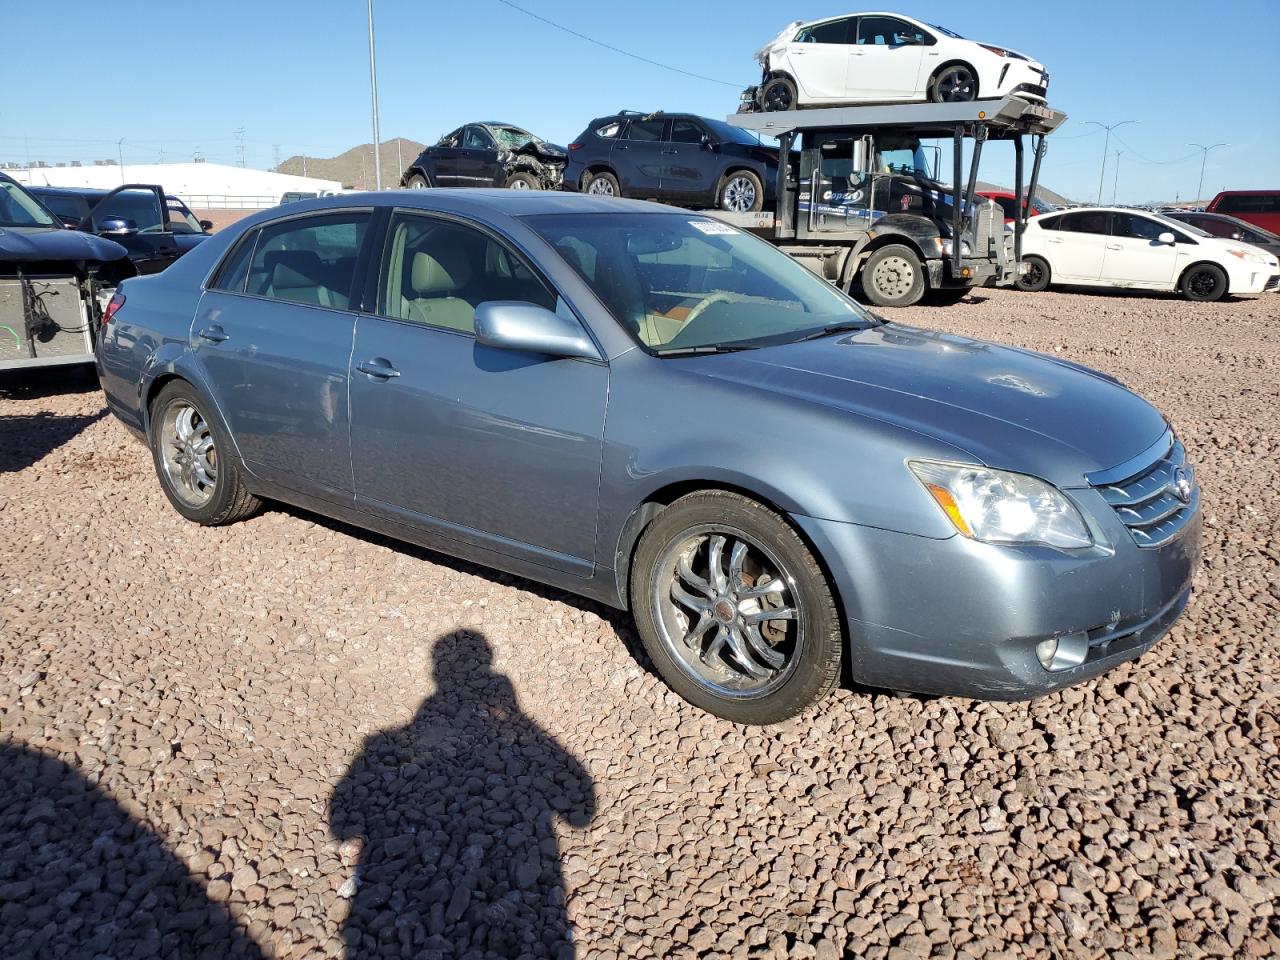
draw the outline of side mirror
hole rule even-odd
[[[214,229],[214,225],[213,221],[206,219],[198,220],[199,225],[203,231],[209,232]]]
[[[714,150],[716,144],[709,135],[703,134],[700,140],[700,145],[703,150]]]
[[[1175,235],[1171,232],[1166,231],[1160,234],[1157,239],[1157,242],[1161,244],[1173,244],[1177,241]]]
[[[120,217],[106,217],[98,225],[98,233],[103,236],[129,236],[138,233],[137,223],[131,219]]]
[[[474,322],[477,342],[493,348],[543,354],[555,357],[578,357],[590,359],[601,359],[599,353],[576,319],[564,317],[545,308],[531,303],[512,301],[487,301],[476,307]]]

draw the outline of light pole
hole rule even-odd
[[[1194,200],[1197,205],[1200,202],[1206,163],[1208,153],[1213,149],[1229,146],[1227,143],[1219,143],[1207,146],[1196,143],[1188,144],[1202,150],[1202,163],[1197,191]]]
[[[380,144],[376,64],[374,30],[373,7],[373,0],[367,0],[369,49],[371,86],[375,189],[380,191],[382,187],[380,164]]]
[[[120,138],[117,142],[119,167],[120,166],[121,180],[122,186],[125,182],[125,177],[123,160],[122,155],[122,145],[125,138]]]
[[[1115,153],[1115,168],[1113,184],[1113,190],[1112,205],[1115,206],[1117,193],[1120,159],[1122,155],[1122,151],[1118,150]]]
[[[1132,123],[1140,122],[1136,120],[1127,120],[1112,124],[1105,124],[1095,121],[1087,121],[1086,124],[1096,125],[1103,128],[1106,132],[1106,137],[1104,141],[1104,150],[1102,156],[1102,168],[1100,171],[1097,204],[1101,205],[1107,155],[1109,148],[1109,137],[1112,130],[1124,125]]]

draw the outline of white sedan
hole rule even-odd
[[[1083,208],[1029,219],[1021,247],[1026,270],[1017,283],[1024,290],[1042,290],[1051,284],[1143,289],[1179,292],[1189,300],[1214,301],[1226,295],[1257,294],[1280,291],[1280,260],[1262,249],[1237,241],[1215,237],[1190,225],[1155,214],[1116,208]]]
[[[958,102],[1014,96],[1044,102],[1049,76],[1041,64],[1020,53],[998,46],[970,41],[947,29],[893,13],[862,13],[808,22],[794,21],[755,55],[764,72],[761,85],[744,93],[744,99],[754,99],[759,108],[768,111],[851,103],[919,101]]]

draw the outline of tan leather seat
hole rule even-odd
[[[401,315],[416,322],[474,333],[474,307],[466,300],[456,295],[470,281],[471,269],[465,252],[441,250],[438,256],[425,252],[418,252],[413,255],[410,274],[411,297],[405,298]]]

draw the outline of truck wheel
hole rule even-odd
[[[631,611],[646,651],[671,689],[694,705],[734,723],[773,724],[796,715],[827,695],[838,683],[844,647],[839,613],[825,575],[806,544],[783,518],[758,502],[728,491],[713,490],[691,493],[665,508],[643,532],[636,549],[629,590]]]
[[[430,184],[423,175],[416,173],[410,176],[406,181],[406,187],[410,189],[425,189],[430,187]]]
[[[589,177],[586,183],[583,192],[589,195],[612,197],[620,196],[619,184],[615,176],[607,172],[601,172]]]
[[[940,71],[932,80],[929,87],[929,99],[933,102],[969,102],[977,99],[978,85],[975,71],[966,64],[954,64]]]
[[[791,110],[796,108],[797,93],[795,84],[787,77],[775,77],[768,81],[761,90],[760,101],[763,111],[768,112]]]
[[[764,192],[760,178],[754,172],[747,170],[738,170],[727,175],[722,179],[717,195],[718,205],[721,210],[741,213],[758,211],[763,208]]]
[[[1217,301],[1226,294],[1228,287],[1227,275],[1220,268],[1213,264],[1203,263],[1194,266],[1187,270],[1181,282],[1181,291],[1184,297],[1189,300],[1203,302]]]
[[[861,280],[864,293],[873,304],[884,307],[904,307],[913,305],[920,301],[926,289],[925,271],[919,258],[913,250],[905,245],[894,244],[880,248],[872,253],[861,269]]]
[[[1016,282],[1017,288],[1024,291],[1037,292],[1045,290],[1049,286],[1051,274],[1050,267],[1044,259],[1037,256],[1029,256],[1024,258],[1027,268],[1027,272],[1020,275]]]
[[[509,177],[505,184],[506,188],[522,190],[542,190],[541,182],[533,174],[526,172],[516,172]]]

